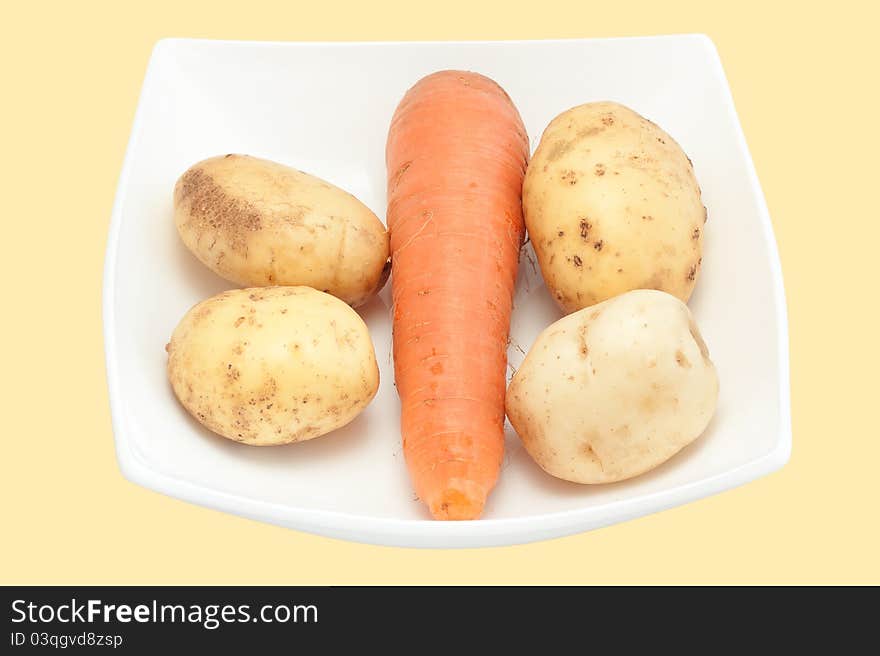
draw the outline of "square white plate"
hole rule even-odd
[[[150,60],[117,193],[108,242],[104,284],[104,324],[107,370],[117,453],[124,476],[141,485],[198,504],[318,534],[381,544],[432,547],[490,546],[526,542],[580,532],[691,501],[743,483],[782,467],[789,457],[791,444],[787,322],[781,271],[769,217],[716,50],[706,36],[688,35],[600,40],[438,43],[263,43],[169,40],[158,42]],[[413,495],[399,443],[399,410],[390,358],[389,286],[361,312],[372,333],[383,379],[371,406],[349,426],[327,437],[283,447],[253,448],[217,437],[193,421],[176,401],[165,377],[165,345],[178,320],[194,303],[232,286],[205,269],[181,244],[173,224],[171,194],[176,178],[193,162],[230,151],[270,158],[316,174],[352,192],[383,218],[385,214],[384,140],[392,112],[405,90],[426,73],[449,68],[474,70],[492,77],[507,90],[522,114],[534,148],[551,117],[574,105],[600,99],[618,100],[658,123],[678,140],[693,161],[709,212],[702,275],[690,304],[718,367],[722,387],[717,415],[704,436],[659,469],[627,482],[603,486],[580,486],[550,478],[531,461],[508,426],[507,454],[501,477],[480,522],[433,522]],[[515,368],[538,333],[560,315],[526,256],[522,258],[511,336],[510,363]]]

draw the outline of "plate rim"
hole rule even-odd
[[[788,318],[780,256],[768,209],[716,45],[705,33],[689,33],[648,36],[556,39],[398,41],[253,41],[171,37],[158,40],[152,50],[142,84],[112,208],[105,253],[102,295],[102,316],[106,376],[117,462],[124,477],[134,483],[180,500],[248,518],[328,537],[378,545],[432,548],[469,548],[520,544],[574,534],[628,520],[708,497],[777,471],[789,461],[792,447]],[[163,52],[175,45],[193,43],[226,46],[307,47],[353,47],[435,45],[501,45],[692,39],[700,43],[723,86],[722,99],[733,124],[738,147],[745,160],[747,177],[757,200],[758,216],[768,248],[773,303],[777,321],[779,431],[774,445],[765,454],[712,476],[629,499],[532,516],[452,522],[417,519],[386,518],[299,507],[255,499],[201,485],[155,470],[139,456],[130,441],[132,429],[126,420],[120,391],[116,342],[115,300],[119,234],[122,223],[122,210],[143,122],[143,102],[155,84],[157,64]]]

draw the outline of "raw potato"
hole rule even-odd
[[[312,439],[347,424],[366,407],[377,392],[379,373],[368,329],[358,314],[341,300],[307,287],[270,287],[227,291],[197,304],[182,318],[168,345],[168,375],[175,394],[186,409],[206,427],[225,437],[252,445],[273,445]]]
[[[542,332],[509,385],[506,398],[506,413],[529,454],[541,467],[554,476],[579,483],[607,483],[634,477],[664,462],[703,433],[715,410],[719,388],[715,368],[687,306],[671,295],[658,291],[640,289],[565,316]]]
[[[703,229],[706,213],[691,162],[675,141],[656,125],[624,106],[611,102],[595,102],[572,108],[550,122],[527,170],[523,190],[523,204],[526,224],[546,285],[565,312],[572,312],[634,289],[660,289],[688,301],[701,267]]]
[[[174,212],[177,228],[186,246],[206,265],[221,277],[243,286],[304,285],[328,292],[355,307],[362,304],[385,285],[390,269],[388,234],[380,220],[354,196],[314,176],[273,162],[248,156],[231,154],[205,160],[193,166],[180,177],[174,189]]]

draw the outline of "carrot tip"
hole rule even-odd
[[[429,503],[430,510],[435,520],[476,520],[481,516],[486,498],[486,492],[472,481],[461,480],[451,482],[436,498]]]

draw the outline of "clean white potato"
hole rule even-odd
[[[379,373],[368,329],[360,316],[340,299],[307,287],[269,287],[226,291],[196,305],[182,318],[166,348],[168,354],[167,373],[175,394],[189,413],[211,430],[227,438],[252,445],[275,445],[312,439],[347,424],[369,404],[378,389]]]
[[[231,154],[205,160],[194,165],[179,178],[174,189],[174,214],[176,226],[185,245],[207,266],[221,277],[243,286],[305,285],[330,293],[355,307],[364,303],[384,285],[390,272],[389,237],[383,224],[370,210],[352,195],[314,176],[274,162],[242,155]]]
[[[676,142],[655,124],[622,105],[611,102],[595,102],[572,108],[555,118],[546,129],[527,170],[523,188],[523,206],[526,225],[547,287],[565,312],[572,312],[634,289],[660,289],[688,301],[701,268],[703,229],[706,213],[691,162]]]
[[[699,436],[707,426],[715,410],[719,383],[713,363],[687,306],[672,295],[654,290],[636,290],[563,317],[541,333],[507,388],[506,413],[530,456],[547,472],[559,478],[580,483],[608,483],[633,477],[661,464]]]

